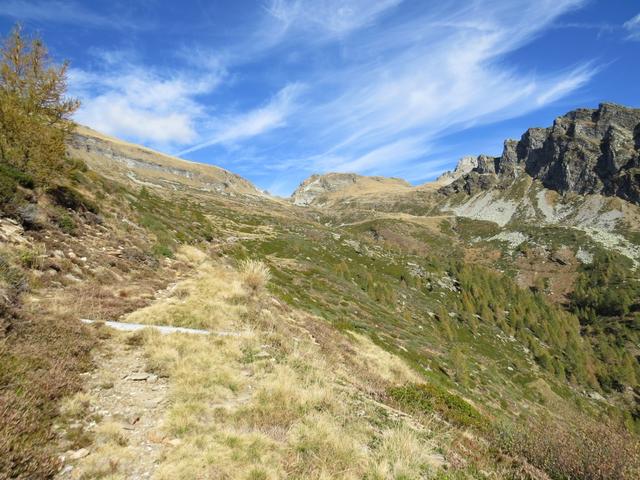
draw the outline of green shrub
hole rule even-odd
[[[18,170],[10,165],[2,162],[0,165],[0,205],[9,203],[14,199],[18,186],[21,186],[25,188],[34,188],[35,183],[32,177],[25,173]]]
[[[35,182],[33,178],[28,174],[15,168],[8,164],[4,163],[0,163],[0,176],[2,177],[9,178],[13,180],[22,187],[32,189],[35,187]]]
[[[77,227],[75,221],[69,214],[65,213],[56,218],[56,222],[60,228],[63,232],[71,235],[75,233]]]
[[[442,415],[445,419],[458,426],[476,428],[484,431],[488,425],[487,419],[471,405],[459,396],[451,393],[439,386],[432,384],[409,384],[398,387],[394,387],[388,390],[388,395],[406,409],[418,413],[427,413],[436,412]]]
[[[159,243],[154,245],[153,250],[153,254],[157,257],[165,257],[169,258],[173,257],[173,252],[169,246]]]

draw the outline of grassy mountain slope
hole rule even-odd
[[[451,212],[469,199],[445,199],[428,188],[411,189],[392,198],[374,193],[330,210],[300,207],[266,196],[222,170],[171,159],[84,130],[70,145],[71,168],[55,185],[44,187],[21,180],[17,171],[3,174],[15,187],[3,206],[3,234],[9,239],[3,251],[7,319],[3,352],[3,406],[18,405],[38,431],[29,431],[12,418],[4,421],[3,433],[14,453],[2,470],[46,475],[58,468],[35,450],[57,420],[56,405],[61,397],[82,387],[81,375],[90,366],[90,345],[114,340],[106,334],[78,325],[77,318],[123,319],[194,327],[252,329],[250,338],[219,340],[208,341],[147,335],[141,338],[150,366],[168,374],[176,392],[166,420],[169,434],[182,440],[169,448],[157,472],[158,479],[204,472],[237,478],[442,478],[539,478],[593,465],[592,451],[576,442],[559,457],[549,454],[563,441],[583,437],[606,425],[608,435],[626,439],[613,423],[634,430],[634,393],[625,387],[638,381],[637,367],[617,341],[633,355],[631,326],[615,335],[605,324],[591,323],[595,344],[585,334],[582,316],[599,314],[603,307],[590,292],[609,282],[631,282],[634,276],[614,280],[601,263],[580,264],[580,247],[598,259],[603,248],[584,231],[553,224],[526,227],[526,218],[511,218],[504,226]],[[112,444],[96,448],[94,428],[83,422],[79,431],[65,425],[59,439],[70,448],[90,447],[95,461],[119,454]],[[245,259],[260,259],[272,272],[268,290],[254,295],[235,266]],[[567,311],[572,288],[553,298],[556,274],[581,286],[573,314]],[[526,435],[518,425],[541,425],[554,424],[554,435]],[[539,258],[558,257],[541,281],[530,272],[541,271]],[[609,451],[612,473],[634,465]],[[83,462],[88,476],[126,474],[125,461],[121,471],[98,470]],[[59,343],[34,335],[33,327],[45,323]],[[256,391],[248,400],[220,409],[219,404],[241,397],[249,385]],[[620,265],[632,272],[623,255],[617,253],[603,265]],[[172,282],[181,282],[168,300],[157,293]],[[632,326],[636,308],[631,300],[622,315]],[[528,239],[518,244],[509,241],[516,228]],[[197,262],[184,253],[186,246],[198,247]],[[50,380],[47,386],[32,383],[43,376]],[[22,401],[26,385],[33,401]],[[636,241],[627,229],[619,234]],[[70,343],[82,350],[63,350]],[[632,285],[626,297],[636,298]],[[447,470],[438,466],[442,454]]]

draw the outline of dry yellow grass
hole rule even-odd
[[[123,429],[122,424],[111,421],[107,421],[99,424],[97,427],[95,432],[96,436],[96,443],[103,445],[114,445],[122,447],[126,446],[128,442],[127,437]]]
[[[74,418],[80,417],[86,413],[90,404],[90,395],[84,392],[79,392],[62,400],[60,407],[60,413],[64,416]]]
[[[247,287],[252,294],[256,294],[263,290],[269,281],[271,275],[269,269],[265,264],[265,263],[259,260],[249,259],[240,262],[239,267],[244,285]]]
[[[193,278],[180,282],[175,288],[172,296],[133,313],[127,317],[126,322],[208,329],[214,330],[219,329],[232,328],[239,324],[247,309],[241,300],[246,297],[247,293],[239,276],[230,270],[220,268],[216,269],[205,263]]]
[[[168,448],[155,475],[157,479],[229,478],[267,479],[292,478],[306,479],[430,478],[432,474],[429,458],[433,451],[432,432],[409,425],[403,417],[392,416],[353,382],[354,371],[374,370],[380,384],[402,382],[416,379],[416,374],[398,358],[382,350],[365,337],[357,335],[344,340],[352,346],[354,364],[325,355],[319,345],[312,341],[297,312],[278,308],[268,301],[264,290],[249,295],[245,287],[244,272],[204,263],[194,279],[182,282],[180,299],[172,297],[130,316],[131,322],[176,324],[176,318],[188,311],[194,320],[189,326],[225,328],[247,327],[242,313],[255,312],[251,334],[243,337],[207,337],[180,335],[163,336],[151,331],[143,333],[143,341],[150,369],[170,376],[170,406],[165,417],[164,428],[169,438],[179,439],[175,446]]]

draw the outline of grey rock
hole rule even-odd
[[[465,156],[460,159],[457,164],[453,171],[448,171],[444,173],[435,181],[443,185],[448,185],[464,175],[470,172],[478,166],[478,156]]]
[[[519,141],[507,139],[501,157],[479,156],[477,164],[472,170],[441,189],[444,194],[464,192],[470,195],[498,186],[506,186],[520,175],[525,174],[541,181],[546,188],[562,193],[597,194],[615,196],[640,205],[640,110],[603,102],[597,109],[578,109],[556,119],[550,128],[531,128],[524,133]]]
[[[89,450],[85,448],[81,448],[81,449],[74,451],[69,454],[69,459],[72,460],[78,460],[83,458],[89,455],[90,451]]]

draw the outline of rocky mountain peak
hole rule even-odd
[[[454,170],[445,172],[436,179],[436,182],[443,185],[448,185],[462,176],[468,173],[478,166],[478,156],[465,156],[460,159],[457,164]]]
[[[444,193],[464,191],[470,194],[489,188],[508,184],[521,174],[525,174],[541,181],[545,187],[562,193],[597,194],[615,196],[640,204],[640,110],[610,103],[603,103],[596,109],[578,109],[557,118],[550,128],[529,128],[519,140],[506,140],[501,157],[478,156],[477,166],[442,189]]]

